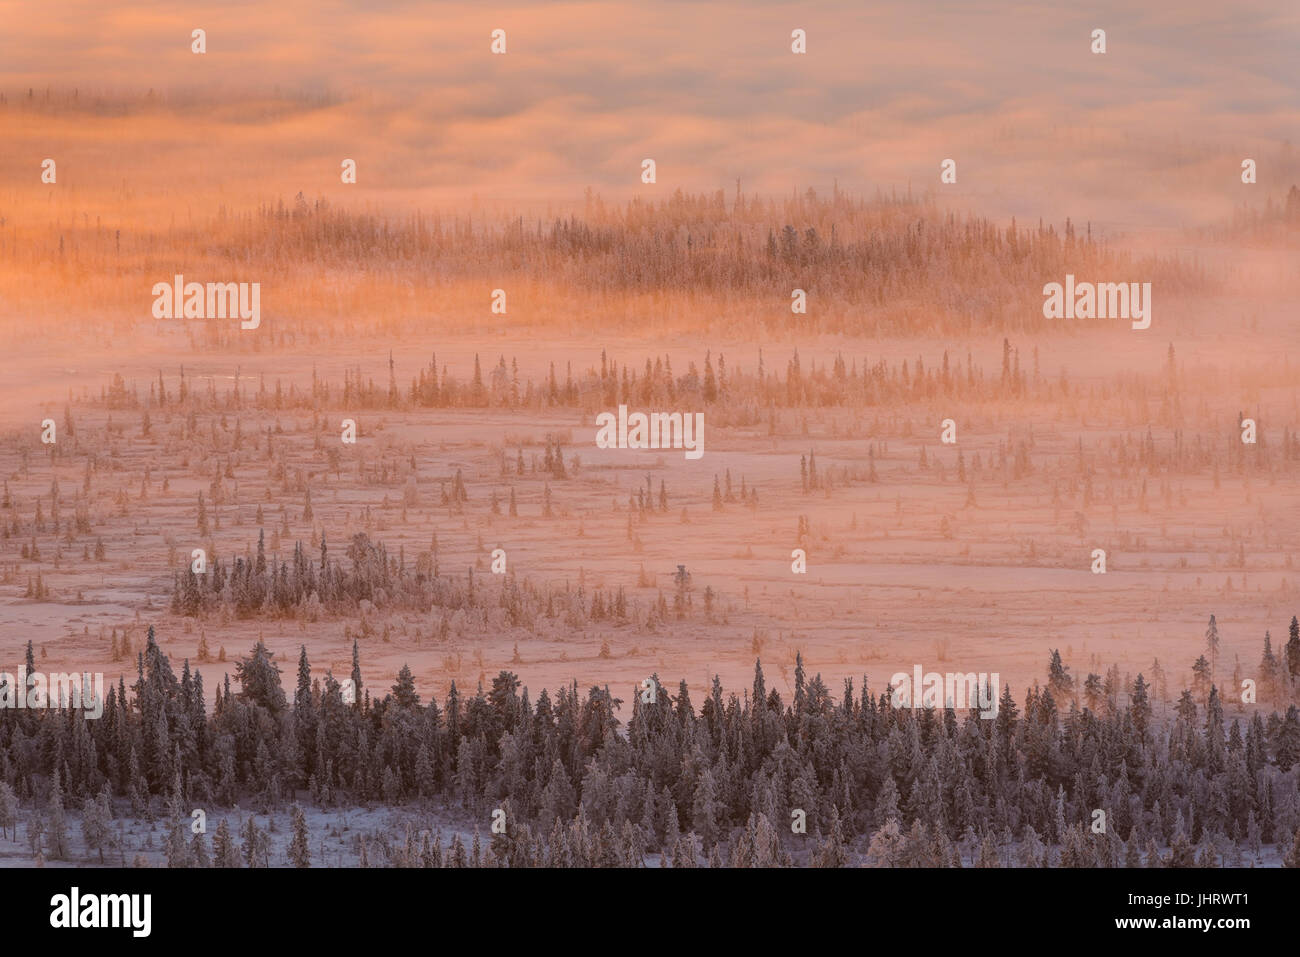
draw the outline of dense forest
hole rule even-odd
[[[846,683],[839,699],[798,661],[790,702],[768,686],[757,661],[752,689],[727,694],[716,679],[697,707],[684,680],[673,695],[654,677],[630,692],[630,720],[620,723],[624,701],[600,686],[581,694],[576,684],[531,698],[515,674],[504,671],[469,697],[452,685],[442,701],[423,701],[408,667],[381,696],[363,685],[357,644],[350,676],[313,675],[305,645],[290,689],[261,641],[224,676],[209,715],[201,676],[184,661],[179,678],[151,631],[133,684],[110,686],[101,720],[87,720],[81,710],[0,710],[0,828],[15,829],[22,806],[31,808],[28,831],[34,854],[67,855],[67,802],[80,806],[87,848],[103,847],[116,804],[148,816],[166,806],[168,861],[175,866],[266,862],[256,822],[248,825],[242,857],[223,820],[210,853],[203,835],[189,836],[189,808],[248,806],[265,812],[287,802],[458,806],[476,829],[504,821],[486,850],[467,852],[460,838],[393,845],[371,863],[525,866],[639,866],[660,851],[676,866],[876,865],[907,866],[1131,866],[1238,865],[1261,860],[1268,845],[1291,867],[1300,862],[1300,626],[1293,617],[1288,642],[1278,655],[1267,637],[1257,679],[1286,713],[1233,709],[1212,681],[1218,641],[1213,621],[1192,688],[1170,710],[1161,703],[1162,668],[1122,688],[1117,670],[1076,680],[1053,651],[1046,686],[1028,688],[1021,703],[1003,686],[996,717],[982,720],[976,711],[891,707],[890,696]],[[295,863],[310,863],[305,816],[293,803]]]

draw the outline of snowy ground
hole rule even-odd
[[[311,867],[360,867],[359,847],[363,838],[367,846],[367,866],[389,866],[381,846],[385,836],[392,847],[404,850],[408,828],[418,850],[423,832],[440,836],[444,852],[458,834],[469,853],[475,834],[466,812],[460,809],[405,807],[354,807],[325,810],[302,806],[311,836]],[[161,818],[150,821],[118,816],[112,826],[113,847],[104,851],[102,866],[133,866],[165,867],[166,822]],[[292,834],[289,809],[288,805],[270,815],[254,814],[259,828],[270,837],[270,867],[291,867],[288,850]],[[99,852],[89,850],[82,839],[79,814],[67,813],[70,854],[66,860],[44,860],[41,866],[69,868],[101,867]],[[31,867],[35,862],[28,844],[26,823],[31,813],[23,811],[18,829],[0,837],[0,867]],[[226,819],[237,848],[242,847],[240,832],[251,810],[229,809],[212,812],[207,818],[206,836],[209,849],[220,820]],[[1281,868],[1281,855],[1275,845],[1265,845],[1257,858],[1243,848],[1243,867]],[[670,866],[671,858],[656,852],[644,856],[647,868]],[[866,842],[859,839],[849,857],[854,866],[864,866]],[[1004,863],[1017,861],[1019,845],[998,848]],[[974,866],[979,850],[972,853],[963,848],[963,866]],[[794,862],[803,865],[812,843],[801,853],[793,847]],[[490,836],[484,827],[477,832],[482,849],[487,850]],[[1166,857],[1170,848],[1162,845],[1159,852]]]

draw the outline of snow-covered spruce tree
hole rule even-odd
[[[49,802],[47,827],[45,839],[45,845],[50,859],[63,860],[67,858],[69,851],[69,844],[63,794],[59,770],[55,768],[52,789]]]
[[[310,839],[305,815],[300,805],[294,804],[291,810],[291,817],[292,837],[288,850],[288,858],[295,868],[310,868]]]
[[[224,817],[220,822],[214,835],[213,844],[214,866],[220,868],[239,868],[241,864],[240,856],[231,835],[228,823]]]

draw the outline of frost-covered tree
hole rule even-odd
[[[294,804],[291,810],[291,818],[292,836],[288,851],[288,858],[295,868],[310,868],[310,839],[305,815],[300,805]]]

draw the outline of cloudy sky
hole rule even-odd
[[[959,183],[942,188],[945,200],[1000,216],[1088,219],[1115,230],[1193,224],[1222,216],[1243,200],[1239,163],[1247,156],[1259,162],[1259,202],[1300,179],[1295,143],[1300,122],[1300,5],[1293,2],[1175,3],[1042,3],[893,1],[881,3],[545,3],[502,5],[434,3],[104,3],[94,0],[14,3],[0,1],[0,89],[7,97],[0,119],[11,147],[0,161],[0,186],[28,177],[46,155],[60,158],[60,182],[85,191],[131,189],[134,201],[168,207],[292,194],[339,195],[339,161],[357,159],[360,179],[348,199],[384,207],[572,203],[588,185],[610,198],[723,188],[776,193],[812,188],[939,190],[939,162],[956,159]],[[640,162],[650,156],[659,164],[656,188],[639,184]],[[507,31],[507,55],[489,53],[490,32]],[[1106,29],[1108,53],[1090,53],[1092,29]],[[207,30],[207,54],[189,52],[194,28]],[[790,53],[794,28],[807,31],[807,55]]]

